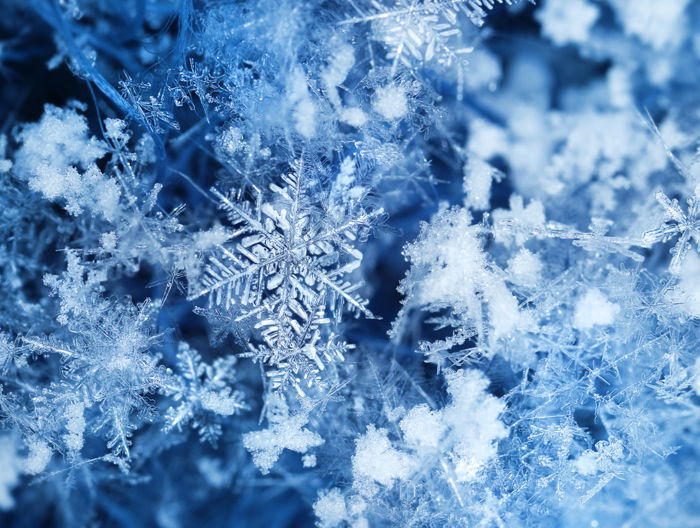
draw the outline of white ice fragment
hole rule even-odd
[[[399,85],[391,84],[377,89],[375,95],[373,102],[373,110],[389,121],[395,121],[404,117],[408,111],[408,102],[405,89]]]
[[[38,474],[44,470],[50,461],[52,455],[52,451],[48,444],[42,440],[37,438],[30,438],[27,443],[29,451],[26,459],[24,460],[23,469],[25,473],[32,475]]]
[[[403,433],[405,442],[410,445],[420,449],[433,449],[437,448],[445,432],[446,427],[443,422],[441,413],[438,411],[431,411],[425,403],[412,408],[401,421],[399,425]]]
[[[0,510],[10,510],[14,505],[14,500],[11,493],[13,488],[19,483],[20,476],[21,460],[17,454],[15,442],[12,436],[0,436],[0,476]]]
[[[473,210],[481,211],[489,209],[491,194],[491,189],[493,180],[498,177],[499,172],[490,165],[475,156],[471,156],[463,168],[463,172],[464,180],[463,187],[465,195],[465,205]]]
[[[47,104],[44,108],[44,113],[38,122],[24,125],[18,134],[17,139],[21,146],[15,156],[16,173],[21,177],[29,178],[42,166],[57,172],[64,172],[68,167],[77,166],[84,169],[105,155],[106,149],[104,143],[93,137],[89,137],[87,120],[71,108],[60,108]]]
[[[669,289],[666,295],[666,300],[674,306],[675,306],[678,312],[694,318],[700,318],[700,281],[697,280],[700,275],[700,258],[697,253],[690,250],[681,264],[678,276],[678,283],[673,287]]]
[[[384,429],[376,429],[373,425],[369,425],[366,433],[356,440],[356,450],[352,458],[353,476],[358,487],[362,487],[363,482],[372,481],[388,487],[393,486],[396,481],[408,478],[415,468],[413,461],[409,455],[394,448],[388,437],[388,432]]]
[[[316,455],[312,454],[307,454],[302,457],[302,464],[304,468],[311,468],[316,467],[317,463],[317,459]]]
[[[542,27],[542,33],[559,46],[571,43],[582,44],[587,42],[591,28],[595,23],[599,15],[598,7],[585,0],[546,0],[543,6],[539,8],[535,15]]]
[[[453,452],[456,463],[455,470],[459,481],[473,481],[487,464],[497,454],[497,441],[507,436],[508,430],[500,419],[505,407],[505,403],[487,392],[489,381],[482,373],[476,370],[460,370],[447,374],[448,388],[452,401],[443,411],[444,422],[450,427],[450,436],[454,444]]]
[[[106,153],[104,143],[88,135],[88,128],[86,119],[71,108],[62,109],[46,104],[44,114],[39,122],[25,125],[16,137],[21,144],[16,156],[15,170],[19,177],[27,179],[31,189],[41,193],[49,200],[65,199],[65,208],[71,215],[79,215],[86,209],[96,216],[102,216],[109,221],[115,221],[119,213],[120,188],[116,181],[103,174],[94,163]]]
[[[337,89],[345,80],[355,62],[353,48],[347,44],[339,44],[336,50],[328,65],[321,74],[321,79],[324,85],[326,95],[335,108],[341,108],[341,101]]]
[[[484,284],[484,297],[488,305],[489,321],[491,325],[491,338],[497,339],[511,335],[515,331],[525,331],[526,329],[531,328],[533,323],[531,315],[528,311],[520,310],[516,299],[502,280],[497,280],[494,278]]]
[[[253,455],[253,461],[263,474],[267,474],[285,449],[304,454],[312,447],[317,447],[325,441],[316,433],[305,428],[308,421],[308,416],[302,413],[290,416],[288,407],[282,396],[272,396],[268,401],[268,418],[271,425],[266,429],[247,433],[243,435],[243,445]]]
[[[522,247],[508,262],[508,277],[511,282],[522,286],[531,287],[535,285],[539,282],[542,268],[542,263],[537,255]]]
[[[81,401],[67,406],[65,414],[66,424],[66,432],[63,436],[63,439],[70,451],[77,453],[82,449],[84,442],[84,433],[86,426],[86,421],[84,415],[84,410],[85,406]]]
[[[200,231],[194,234],[193,238],[195,248],[199,250],[208,250],[225,243],[231,235],[224,226],[217,225],[206,231]]]
[[[230,155],[232,155],[244,149],[246,145],[243,135],[238,128],[232,126],[224,130],[217,139],[218,146],[225,152]]]
[[[107,232],[100,235],[100,244],[102,248],[106,251],[112,251],[116,248],[117,244],[117,235],[113,232]]]
[[[293,115],[296,131],[305,138],[309,139],[315,135],[316,129],[316,107],[312,99],[307,86],[307,82],[303,71],[299,68],[295,68],[290,76],[290,81],[288,89],[288,99],[293,108]]]
[[[596,288],[590,288],[586,292],[577,302],[575,308],[573,323],[574,328],[581,330],[588,330],[598,325],[603,326],[612,324],[620,310],[620,306],[614,303],[610,302],[600,290]]]
[[[126,122],[120,119],[106,118],[105,121],[105,136],[118,144],[124,145],[129,141],[130,135],[126,128]]]
[[[595,475],[598,471],[598,457],[596,452],[592,450],[585,450],[574,462],[574,466],[577,472],[582,475],[589,476]]]
[[[200,400],[202,407],[206,410],[213,412],[222,416],[230,416],[234,414],[239,410],[241,405],[236,395],[231,393],[229,388],[218,391],[205,391],[201,396]]]
[[[618,19],[627,34],[635,36],[658,51],[664,48],[673,48],[679,45],[687,33],[686,24],[690,17],[683,14],[691,0],[637,0],[633,1],[625,0],[611,0],[610,2],[616,10]]]
[[[351,126],[356,127],[360,127],[366,124],[368,117],[360,108],[354,107],[347,107],[342,110],[340,114],[340,120],[345,123]]]
[[[336,488],[320,492],[319,497],[313,506],[315,515],[318,519],[318,524],[319,528],[336,528],[347,519],[348,514],[344,498],[340,490]]]

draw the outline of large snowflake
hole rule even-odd
[[[240,193],[224,194],[212,188],[232,227],[225,240],[210,251],[204,267],[190,283],[189,300],[208,296],[206,315],[233,330],[252,327],[254,339],[246,339],[247,352],[243,355],[266,364],[274,389],[289,384],[300,393],[318,383],[328,363],[341,360],[350,346],[337,338],[332,330],[332,323],[337,322],[345,309],[360,315],[372,317],[365,300],[356,292],[362,284],[347,279],[360,264],[362,256],[355,243],[370,227],[380,211],[368,212],[361,208],[348,215],[340,215],[318,202],[313,203],[303,177],[303,162],[298,162],[292,172],[282,177],[283,185],[271,184],[272,201],[263,203],[261,193],[252,201],[240,199]]]

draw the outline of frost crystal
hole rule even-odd
[[[219,358],[211,365],[202,364],[201,357],[185,343],[180,343],[177,357],[179,375],[161,389],[165,395],[171,396],[178,405],[171,407],[167,412],[165,418],[165,431],[180,427],[191,421],[194,428],[199,430],[200,439],[215,443],[221,433],[221,425],[211,414],[223,417],[234,415],[246,408],[241,391],[233,391],[230,385],[235,379],[235,357]]]
[[[345,500],[339,489],[332,489],[322,494],[321,494],[314,504],[314,511],[319,521],[320,528],[333,528],[338,526],[347,519],[347,514]]]
[[[699,249],[700,247],[700,200],[695,193],[688,201],[688,209],[687,213],[683,210],[677,200],[672,200],[662,191],[658,191],[655,198],[663,208],[665,222],[660,227],[646,232],[643,237],[646,243],[651,244],[661,241],[665,242],[677,236],[678,238],[671,252],[672,257],[668,270],[675,274],[679,273],[681,265],[689,250],[691,239]]]
[[[503,402],[485,392],[489,382],[480,372],[473,371],[457,371],[447,376],[448,388],[452,401],[443,411],[444,422],[450,427],[450,439],[454,444],[452,455],[455,463],[455,471],[459,481],[473,480],[484,467],[496,454],[496,442],[506,436],[507,430],[499,418],[505,407]]]
[[[276,396],[271,398],[268,404],[270,408],[268,412],[269,428],[263,430],[246,433],[243,437],[243,443],[246,449],[251,452],[255,464],[263,474],[268,474],[284,450],[289,450],[304,454],[311,448],[320,446],[324,441],[318,434],[305,428],[309,419],[307,414],[302,413],[290,415],[288,407],[282,396]]]
[[[12,496],[12,489],[19,483],[20,471],[20,461],[17,455],[14,440],[9,436],[2,436],[0,439],[0,461],[4,470],[0,474],[0,510],[7,510],[12,508],[15,504]]]
[[[213,193],[218,197],[231,225],[224,243],[219,243],[209,253],[204,269],[191,279],[189,299],[195,299],[207,295],[209,300],[206,313],[213,318],[223,318],[234,323],[242,322],[251,325],[259,341],[248,342],[246,355],[269,366],[268,375],[272,378],[274,388],[292,384],[300,394],[315,384],[318,373],[324,371],[329,363],[342,360],[349,347],[326,328],[332,322],[327,313],[338,316],[344,307],[358,315],[372,316],[365,301],[355,291],[362,285],[350,283],[346,277],[360,265],[362,254],[356,247],[357,240],[381,212],[359,211],[356,215],[336,220],[310,201],[304,184],[303,165],[300,161],[293,172],[283,176],[284,186],[270,185],[274,200],[268,203],[239,201],[232,195],[227,196],[214,189]]]
[[[551,39],[555,44],[562,45],[569,43],[585,43],[591,28],[600,14],[597,6],[585,0],[546,0],[542,9],[538,10],[537,17],[541,23],[543,33]]]
[[[406,296],[402,316],[407,317],[410,310],[417,306],[437,313],[446,309],[450,311],[449,317],[435,319],[436,324],[456,328],[452,338],[436,346],[424,344],[424,351],[431,360],[441,364],[447,352],[454,345],[463,344],[467,338],[476,335],[482,347],[488,339],[492,341],[507,337],[516,329],[529,327],[532,323],[529,313],[519,307],[518,302],[504,281],[503,271],[488,260],[483,248],[483,228],[472,223],[471,216],[467,209],[452,209],[439,212],[430,225],[425,225],[418,239],[406,247],[404,254],[412,265],[399,290]],[[400,326],[395,324],[394,333],[400,331]]]
[[[374,110],[384,118],[391,121],[398,120],[405,116],[408,110],[407,98],[404,89],[399,86],[393,85],[378,88],[373,105]]]
[[[620,309],[619,305],[609,301],[601,291],[596,288],[592,288],[587,291],[578,301],[575,308],[573,324],[574,327],[581,330],[587,330],[592,328],[597,325],[609,325],[613,323]]]
[[[356,485],[362,487],[366,486],[365,481],[374,482],[390,487],[398,480],[406,479],[414,471],[413,462],[408,454],[395,449],[389,440],[387,431],[383,429],[377,429],[370,424],[366,433],[357,440],[355,453],[352,459],[353,473]]]
[[[114,220],[117,214],[120,190],[116,182],[103,174],[94,163],[106,154],[106,145],[94,137],[88,137],[88,129],[86,119],[71,108],[62,109],[47,104],[43,118],[37,123],[24,126],[17,136],[22,145],[17,154],[15,170],[24,177],[28,178],[30,188],[41,193],[49,200],[65,199],[67,210],[74,215],[80,214],[84,208],[89,210],[95,215],[102,215],[108,220]]]
[[[418,527],[561,528],[699,526],[700,306],[700,0],[200,0],[8,0],[0,23],[0,527],[82,528],[94,526],[311,526],[322,528]]]
[[[491,187],[494,179],[500,180],[499,173],[488,164],[476,158],[471,158],[464,167],[464,183],[465,205],[475,210],[488,210],[491,196]]]
[[[52,453],[50,448],[44,441],[37,439],[33,439],[28,444],[29,453],[23,464],[23,468],[26,473],[32,475],[37,474],[43,471],[49,463]]]

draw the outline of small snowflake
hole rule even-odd
[[[676,276],[680,272],[681,266],[690,248],[691,238],[700,248],[700,200],[696,194],[687,200],[688,207],[685,213],[677,200],[669,198],[663,191],[658,191],[655,196],[657,200],[664,209],[664,223],[657,228],[646,232],[643,236],[644,242],[650,245],[659,242],[666,242],[678,236],[678,239],[671,251],[672,258],[669,267],[669,271]]]

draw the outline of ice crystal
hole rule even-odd
[[[221,425],[212,416],[228,417],[238,413],[246,408],[241,391],[231,390],[231,383],[235,381],[235,357],[219,358],[211,365],[204,364],[199,354],[185,343],[181,343],[178,352],[178,376],[161,388],[164,393],[173,398],[176,405],[167,410],[165,417],[165,431],[182,427],[189,422],[198,430],[201,439],[215,443],[221,434]]]
[[[658,191],[655,195],[657,200],[664,210],[664,223],[659,227],[644,233],[644,241],[650,244],[658,242],[666,242],[674,238],[679,237],[671,251],[672,257],[668,267],[670,272],[678,275],[682,264],[690,248],[691,239],[700,248],[700,201],[695,195],[688,199],[688,208],[686,213],[676,199],[671,200],[663,191]]]
[[[185,526],[454,527],[672,527],[700,525],[698,434],[700,391],[700,184],[699,126],[700,6],[697,0],[277,0],[197,1],[7,0],[0,21],[0,425],[0,525],[4,527]]]
[[[357,241],[370,226],[380,211],[369,212],[359,211],[353,217],[337,219],[309,199],[303,164],[300,160],[282,179],[283,186],[271,183],[272,201],[263,203],[259,193],[256,202],[238,199],[235,194],[225,195],[213,189],[231,225],[225,240],[217,244],[207,257],[205,266],[190,286],[189,299],[208,296],[207,314],[234,323],[244,323],[252,326],[259,340],[249,342],[244,355],[267,365],[275,388],[291,384],[301,393],[316,382],[317,374],[326,369],[327,364],[342,360],[349,346],[325,328],[334,321],[328,315],[339,316],[345,308],[358,315],[372,317],[365,300],[356,293],[361,285],[347,281],[349,276],[360,264],[363,255],[357,247]]]

